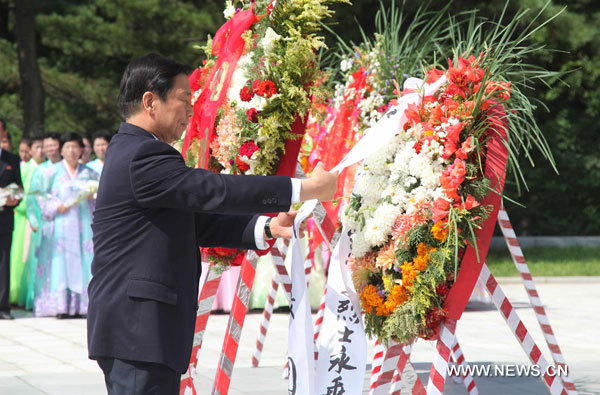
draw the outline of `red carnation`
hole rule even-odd
[[[240,147],[240,151],[239,155],[241,156],[245,156],[249,158],[257,151],[259,150],[259,148],[252,140],[246,142]]]
[[[246,111],[247,119],[250,122],[257,123],[258,121],[258,112],[255,108],[251,108]]]
[[[272,95],[277,94],[277,89],[273,81],[268,80],[268,81],[263,82],[264,95],[268,98],[270,98]]]
[[[252,90],[253,92],[262,96],[262,94],[258,92],[261,90],[261,86],[264,81],[261,79],[256,79],[252,84]]]
[[[238,156],[236,159],[236,162],[237,168],[243,172],[245,172],[250,169],[250,168],[249,164],[248,164],[241,159],[239,155]]]
[[[254,94],[250,88],[246,86],[245,86],[241,89],[240,93],[240,97],[242,101],[247,102],[251,101],[254,96]]]

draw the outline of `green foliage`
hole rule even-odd
[[[204,55],[194,49],[194,45],[205,40],[208,33],[212,33],[223,21],[220,0],[195,1],[141,0],[102,0],[87,2],[72,0],[49,0],[36,2],[36,23],[40,40],[36,45],[46,98],[45,102],[46,130],[62,132],[67,130],[90,133],[99,129],[116,130],[122,118],[116,104],[120,78],[128,62],[134,58],[154,51],[189,64],[198,64]],[[9,129],[13,135],[20,136],[23,125],[21,102],[18,98],[20,83],[14,36],[0,37],[0,116],[7,119]],[[14,31],[11,14],[8,23],[8,31]]]

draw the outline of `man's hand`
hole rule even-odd
[[[291,211],[289,212],[284,212],[280,213],[270,221],[270,226],[271,233],[274,238],[281,238],[290,239],[292,235],[293,230],[292,230],[297,211]],[[306,224],[305,222],[301,224],[299,238],[304,237],[304,232],[306,229]],[[264,235],[266,240],[266,235]]]
[[[328,201],[332,200],[337,189],[337,181],[339,173],[338,172],[332,173],[325,171],[324,167],[322,163],[318,163],[313,172],[310,178],[304,179],[302,181],[300,200],[305,201],[313,199],[318,199],[321,201]]]
[[[8,206],[12,207],[16,206],[20,203],[21,199],[13,199],[14,198],[10,197],[11,196],[7,197],[5,205]]]
[[[62,204],[58,207],[58,210],[57,210],[59,214],[63,214],[67,212],[69,209],[70,208]]]

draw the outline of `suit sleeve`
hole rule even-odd
[[[20,158],[17,155],[14,163],[15,165],[14,166],[16,174],[16,182],[19,186],[23,187],[23,184],[21,174]]]
[[[288,211],[291,204],[292,191],[290,178],[279,176],[245,176],[217,174],[201,169],[196,169],[187,167],[180,153],[167,144],[156,140],[148,140],[139,147],[130,164],[130,174],[134,197],[142,207],[157,208],[176,208],[205,213],[244,214],[270,213]]]
[[[259,215],[234,215],[212,214],[196,213],[195,215],[198,246],[203,247],[221,247],[241,249],[256,249],[254,229]]]

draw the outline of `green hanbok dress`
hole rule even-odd
[[[23,199],[18,206],[15,207],[14,226],[11,249],[10,262],[10,280],[9,303],[14,304],[18,304],[19,295],[22,284],[22,278],[25,264],[23,260],[23,252],[25,243],[27,221],[26,212],[26,199]],[[26,183],[28,178],[30,179],[32,171],[35,166],[32,167],[32,162],[35,163],[35,161],[31,160],[27,162],[21,162],[20,169],[25,193],[27,193]]]

